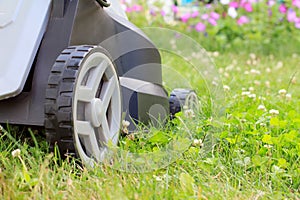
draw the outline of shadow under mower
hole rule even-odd
[[[56,144],[62,156],[71,155],[78,156],[86,164],[92,160],[101,161],[106,151],[106,144],[110,141],[117,145],[123,119],[130,121],[129,131],[133,131],[137,123],[149,124],[160,119],[165,119],[179,111],[183,105],[191,101],[195,101],[196,95],[192,90],[179,89],[172,91],[170,99],[162,84],[162,71],[160,53],[153,44],[139,29],[129,22],[118,0],[113,0],[109,3],[103,0],[39,0],[21,1],[1,0],[0,5],[0,72],[0,123],[46,127],[46,138],[50,145],[50,150],[53,152]]]

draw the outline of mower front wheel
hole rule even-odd
[[[50,74],[46,91],[45,118],[46,138],[50,145],[50,150],[54,151],[56,144],[62,157],[69,155],[75,155],[81,158],[84,164],[93,165],[94,161],[98,162],[102,161],[107,150],[107,144],[110,142],[117,144],[120,131],[122,110],[121,103],[121,95],[119,81],[115,66],[107,51],[101,47],[89,46],[74,46],[66,49],[59,55],[52,69]]]

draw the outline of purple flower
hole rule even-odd
[[[285,14],[287,11],[287,7],[285,6],[286,5],[282,3],[279,7],[279,12],[283,14]]]
[[[272,10],[270,9],[268,9],[268,15],[271,16],[272,16]]]
[[[151,9],[150,8],[150,12],[149,10],[151,16],[156,16],[156,14],[155,10]]]
[[[195,26],[196,31],[199,32],[205,32],[206,28],[206,25],[200,22],[196,24],[198,25]]]
[[[248,23],[249,23],[249,19],[245,16],[241,16],[237,21],[238,26],[239,25],[242,25]]]

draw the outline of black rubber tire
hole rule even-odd
[[[50,151],[53,152],[56,144],[60,153],[63,158],[69,155],[73,156],[76,154],[73,137],[72,112],[72,103],[73,89],[77,74],[80,63],[84,57],[88,52],[94,48],[93,46],[75,46],[73,47],[69,47],[62,52],[58,57],[55,63],[52,68],[51,72],[49,76],[48,83],[46,90],[45,115],[45,121],[46,139],[50,146]]]
[[[196,95],[197,94],[193,91],[195,90],[187,89],[175,89],[171,92],[169,100],[170,108],[170,115],[171,119],[175,118],[175,114],[181,111],[184,105],[185,106],[187,103],[187,98],[192,94]],[[195,103],[197,103],[196,101]]]

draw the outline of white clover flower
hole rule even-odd
[[[184,112],[185,116],[188,118],[194,118],[195,116],[194,111],[191,109],[186,109]]]
[[[252,65],[256,66],[257,65],[257,61],[255,60],[253,60],[252,63]]]
[[[261,82],[257,80],[254,80],[254,84],[258,86],[261,85]]]
[[[264,123],[260,123],[261,128],[262,127],[265,127],[267,125]]]
[[[259,100],[261,100],[265,101],[267,99],[265,97],[261,96],[259,96]]]
[[[255,69],[251,69],[250,72],[252,74],[256,75],[260,75],[262,73],[260,71]]]
[[[255,60],[256,59],[256,55],[254,53],[250,53],[250,55],[249,55],[252,60]]]
[[[230,91],[230,87],[227,85],[223,85],[224,92],[225,91]]]
[[[217,86],[218,86],[218,82],[214,81],[212,81],[212,85]]]
[[[286,95],[287,91],[285,89],[281,89],[277,92],[282,96]]]
[[[269,73],[271,72],[271,70],[268,66],[268,68],[266,68],[266,72]]]
[[[20,149],[15,149],[17,150],[12,151],[12,155],[13,157],[17,157],[20,156],[21,152]]]
[[[173,40],[170,40],[170,44],[173,45],[177,44],[176,43],[175,39],[171,39]]]
[[[122,123],[123,128],[126,128],[130,126],[130,122],[125,120],[123,120]]]
[[[272,115],[278,115],[279,113],[279,111],[274,109],[272,109],[268,112]]]
[[[247,91],[243,91],[241,95],[244,96],[248,96],[252,93],[248,91]]]
[[[274,146],[267,144],[265,144],[264,147],[268,149],[270,149]]]
[[[299,56],[295,53],[293,53],[292,56],[292,58],[297,58]]]
[[[159,176],[153,175],[153,179],[154,177],[156,181],[162,181],[162,178]]]
[[[270,60],[273,60],[274,59],[274,55],[272,54],[270,55],[269,56]]]
[[[238,67],[237,66],[236,71],[240,72],[242,70],[240,69],[242,68]]]
[[[225,69],[225,71],[232,71],[234,68],[234,66],[232,65],[228,65]]]
[[[226,71],[224,74],[224,77],[228,78],[230,76]]]
[[[204,146],[203,145],[203,141],[200,139],[194,139],[192,145],[192,146],[197,147],[199,146],[200,147]]]
[[[283,62],[281,61],[279,61],[276,66],[276,69],[279,69],[283,67]]]
[[[245,71],[244,74],[247,75],[249,74],[249,71]]]
[[[270,82],[269,81],[265,81],[265,83],[266,87],[270,88]]]
[[[249,94],[248,97],[252,99],[256,99],[256,94]]]
[[[292,100],[292,95],[289,93],[288,93],[284,96],[287,98],[285,99],[289,101]]]
[[[251,92],[254,91],[254,87],[249,87],[249,91]]]
[[[265,106],[261,104],[262,105],[259,105],[257,109],[260,110],[266,111],[266,110]]]
[[[220,52],[217,51],[213,52],[213,56],[216,57],[220,56],[219,55],[219,53]]]
[[[251,60],[247,60],[246,63],[247,65],[251,65]]]

